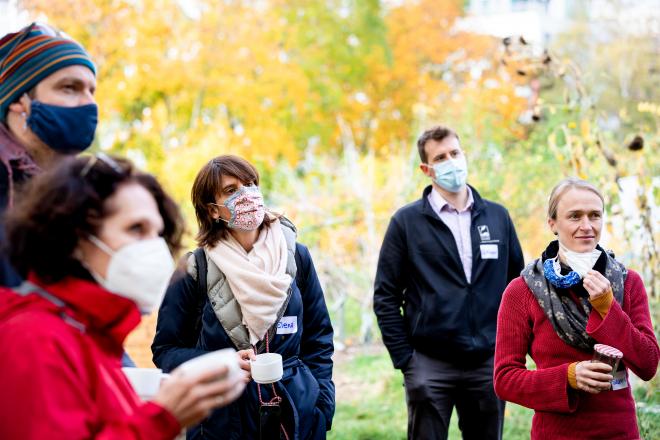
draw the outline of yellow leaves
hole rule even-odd
[[[589,120],[585,118],[580,121],[580,133],[583,139],[587,140],[587,141],[591,140],[591,129],[590,122]]]
[[[639,102],[637,105],[637,111],[641,113],[649,113],[653,114],[658,117],[660,117],[660,104],[652,102]],[[621,112],[625,112],[625,108],[621,108]],[[623,119],[624,117],[622,114],[621,116]]]
[[[234,2],[196,1],[197,13],[186,13],[176,2],[95,0],[52,2],[44,0],[30,0],[24,4],[34,15],[41,13],[85,44],[99,65],[98,99],[103,124],[111,118],[130,134],[128,141],[132,146],[149,145],[148,158],[155,160],[158,143],[164,152],[178,143],[186,145],[214,136],[214,127],[228,127],[227,146],[257,158],[284,158],[292,164],[300,159],[310,138],[319,138],[318,151],[337,151],[343,147],[337,116],[346,120],[358,149],[385,154],[410,142],[412,127],[417,126],[415,104],[430,108],[429,118],[455,119],[465,102],[476,103],[476,111],[494,115],[489,119],[515,137],[523,135],[512,123],[524,107],[524,101],[514,96],[511,85],[503,80],[489,90],[485,81],[494,78],[495,63],[491,61],[496,42],[491,38],[452,31],[456,19],[461,13],[462,2],[451,0],[425,0],[405,2],[384,10],[377,2],[351,5],[353,15],[342,20],[329,3],[292,0],[265,2]],[[149,118],[143,115],[145,107],[153,113]]]
[[[619,110],[619,117],[624,120],[628,118],[627,109],[624,107]]]
[[[557,143],[557,136],[556,132],[551,132],[548,137],[547,139],[547,143],[551,150],[555,156],[556,160],[560,163],[562,163],[565,159],[563,154],[561,153]]]

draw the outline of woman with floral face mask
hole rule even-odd
[[[217,410],[196,428],[189,431],[188,438],[260,439],[323,439],[330,427],[334,411],[334,386],[332,379],[333,332],[321,288],[308,249],[296,242],[296,230],[289,220],[267,210],[259,186],[259,175],[252,165],[240,157],[226,155],[214,158],[199,171],[192,188],[192,199],[200,229],[196,239],[200,247],[188,257],[186,271],[169,287],[159,312],[156,335],[152,347],[155,364],[167,371],[208,351],[229,347],[239,350],[244,357],[243,368],[250,372],[250,361],[258,354],[268,352],[281,354],[283,361],[283,376],[279,381],[267,385],[250,382],[241,398],[232,405]]]
[[[637,273],[628,269],[598,244],[603,224],[604,203],[601,193],[588,182],[572,178],[561,181],[551,192],[548,213],[548,223],[557,240],[550,243],[540,258],[529,264],[522,272],[520,277],[511,282],[504,293],[498,316],[494,375],[495,389],[500,398],[534,409],[531,439],[639,439],[635,406],[628,379],[628,368],[643,380],[650,380],[655,374],[660,357],[660,352],[651,321],[647,297],[643,282]],[[607,352],[622,359],[609,365],[601,360],[595,350]],[[536,370],[527,370],[525,360],[528,352],[536,364]]]
[[[229,375],[225,366],[194,377],[176,371],[164,381],[152,401],[146,402],[140,400],[121,370],[122,343],[129,332],[138,325],[141,313],[149,313],[158,307],[174,268],[171,252],[178,249],[182,233],[182,221],[177,207],[152,176],[137,171],[126,161],[100,155],[68,159],[31,182],[8,219],[7,226],[11,260],[26,281],[14,290],[0,289],[0,346],[5,359],[0,364],[0,439],[174,439],[183,427],[195,424],[216,407],[230,403],[243,392],[245,377]]]

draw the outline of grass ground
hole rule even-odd
[[[407,418],[402,375],[398,370],[394,370],[384,349],[378,346],[351,350],[337,354],[335,358],[335,381],[337,389],[337,408],[332,430],[329,435],[329,440],[401,440],[406,438],[406,423]],[[639,407],[638,417],[642,439],[660,439],[660,385],[657,379],[647,384],[638,383],[634,394]],[[533,411],[507,402],[504,429],[504,439],[508,440],[529,439],[529,435]],[[461,439],[456,412],[452,417],[449,434],[449,439]]]

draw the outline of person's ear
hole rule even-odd
[[[208,204],[207,206],[207,210],[209,214],[212,218],[213,220],[217,220],[217,219],[220,215],[220,211],[218,206],[214,204]]]
[[[81,234],[77,234],[79,238],[77,243],[71,255],[75,259],[81,262],[85,261],[85,258],[93,244],[86,238],[84,234],[80,233]]]
[[[79,261],[82,261],[84,257],[82,251],[80,247],[76,247],[73,252],[72,255],[73,258]]]
[[[31,100],[25,92],[20,98],[20,99],[15,102],[10,104],[8,108],[10,112],[11,111],[20,114],[29,114],[31,107]]]
[[[425,163],[421,163],[419,167],[420,167],[420,169],[424,174],[425,175],[431,178],[435,177],[434,176],[434,173],[432,167]]]
[[[555,220],[549,217],[547,221],[549,226],[552,233],[556,236],[558,235],[558,233],[555,228]]]

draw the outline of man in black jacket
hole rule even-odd
[[[494,394],[492,376],[497,314],[501,296],[509,281],[518,276],[523,267],[523,255],[513,224],[506,209],[500,205],[481,198],[476,190],[467,184],[467,163],[457,135],[449,128],[438,126],[424,132],[417,142],[421,161],[420,170],[433,181],[424,191],[422,198],[398,210],[391,219],[380,252],[375,283],[374,307],[383,339],[395,367],[403,370],[408,408],[408,437],[414,439],[446,439],[452,410],[455,406],[459,416],[459,426],[465,439],[500,439],[502,434],[504,404]]]

